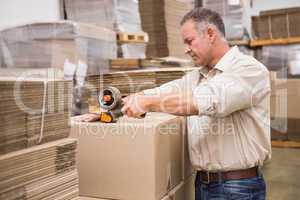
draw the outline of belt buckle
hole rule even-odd
[[[207,181],[203,180],[201,181],[205,184],[209,184],[210,182],[210,172],[208,171],[206,171],[207,177]]]

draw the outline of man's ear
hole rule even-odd
[[[208,26],[207,30],[207,34],[209,39],[211,43],[215,43],[214,42],[216,39],[217,32],[216,31],[213,27],[209,26]]]

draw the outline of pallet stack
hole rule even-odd
[[[0,120],[1,135],[0,138],[0,199],[20,199],[24,198],[28,199],[71,199],[78,196],[78,176],[75,164],[75,157],[77,145],[77,141],[73,139],[67,139],[70,132],[69,121],[72,98],[72,82],[62,80],[42,78],[1,76],[0,81]]]
[[[126,60],[137,59],[141,59],[145,58],[146,44],[147,43],[149,39],[147,34],[143,32],[129,33],[118,32],[117,34],[118,48],[119,46],[118,53],[118,58],[121,59]]]

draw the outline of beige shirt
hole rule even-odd
[[[271,158],[270,123],[270,111],[269,107],[270,91],[269,73],[265,66],[252,57],[242,54],[237,47],[233,47],[222,58],[213,69],[208,72],[205,68],[200,68],[186,75],[181,79],[172,81],[156,88],[144,91],[145,94],[177,93],[182,92],[192,93],[200,113],[196,116],[191,116],[187,117],[189,150],[191,163],[197,170],[220,171],[224,171],[249,168],[255,166],[261,166],[267,160]]]

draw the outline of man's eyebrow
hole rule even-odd
[[[184,39],[184,42],[187,43],[191,40],[193,39],[190,37],[188,37]]]

